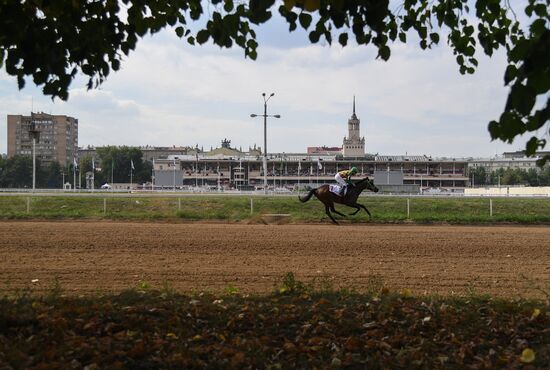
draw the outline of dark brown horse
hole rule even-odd
[[[345,215],[337,211],[334,206],[334,203],[342,204],[356,209],[357,210],[349,215],[356,215],[362,208],[368,213],[369,217],[371,217],[369,210],[363,205],[356,202],[360,194],[366,189],[376,192],[379,190],[369,178],[365,176],[365,178],[357,182],[353,185],[349,185],[346,193],[343,197],[330,192],[328,183],[310,191],[304,196],[299,196],[299,200],[302,202],[306,202],[314,195],[324,204],[326,213],[334,224],[339,224],[332,216],[331,211],[341,216],[345,217]]]

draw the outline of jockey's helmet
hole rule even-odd
[[[359,171],[358,170],[356,167],[352,167],[350,170],[350,173],[355,174]]]

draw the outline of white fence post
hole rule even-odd
[[[250,198],[250,213],[252,216],[253,212],[253,198]]]
[[[107,205],[106,198],[102,199],[104,200],[103,205],[103,213],[106,214],[106,209]]]
[[[493,206],[492,199],[490,199],[490,205],[489,203],[490,207],[490,217],[494,216],[493,215]]]
[[[410,200],[411,199],[407,198],[407,219],[411,218],[410,217]]]
[[[26,212],[29,213],[30,213],[30,197],[27,197],[26,208]]]

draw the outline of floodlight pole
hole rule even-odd
[[[36,182],[36,143],[39,137],[39,132],[36,128],[32,111],[31,112],[31,120],[29,128],[29,134],[32,138],[32,158],[33,162],[32,185],[32,191],[34,194]]]
[[[266,93],[261,93],[264,100],[264,114],[262,115],[252,114],[250,115],[252,118],[260,116],[264,118],[264,154],[263,158],[264,180],[264,194],[267,194],[267,138],[267,117],[281,118],[281,116],[277,114],[275,115],[267,115],[267,103],[270,98],[274,96],[272,92],[266,100]]]
[[[33,170],[32,189],[33,193],[35,192],[36,174],[36,139],[33,135]]]

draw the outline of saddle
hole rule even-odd
[[[335,194],[336,195],[341,196],[342,186],[333,184],[329,184],[329,191]]]

